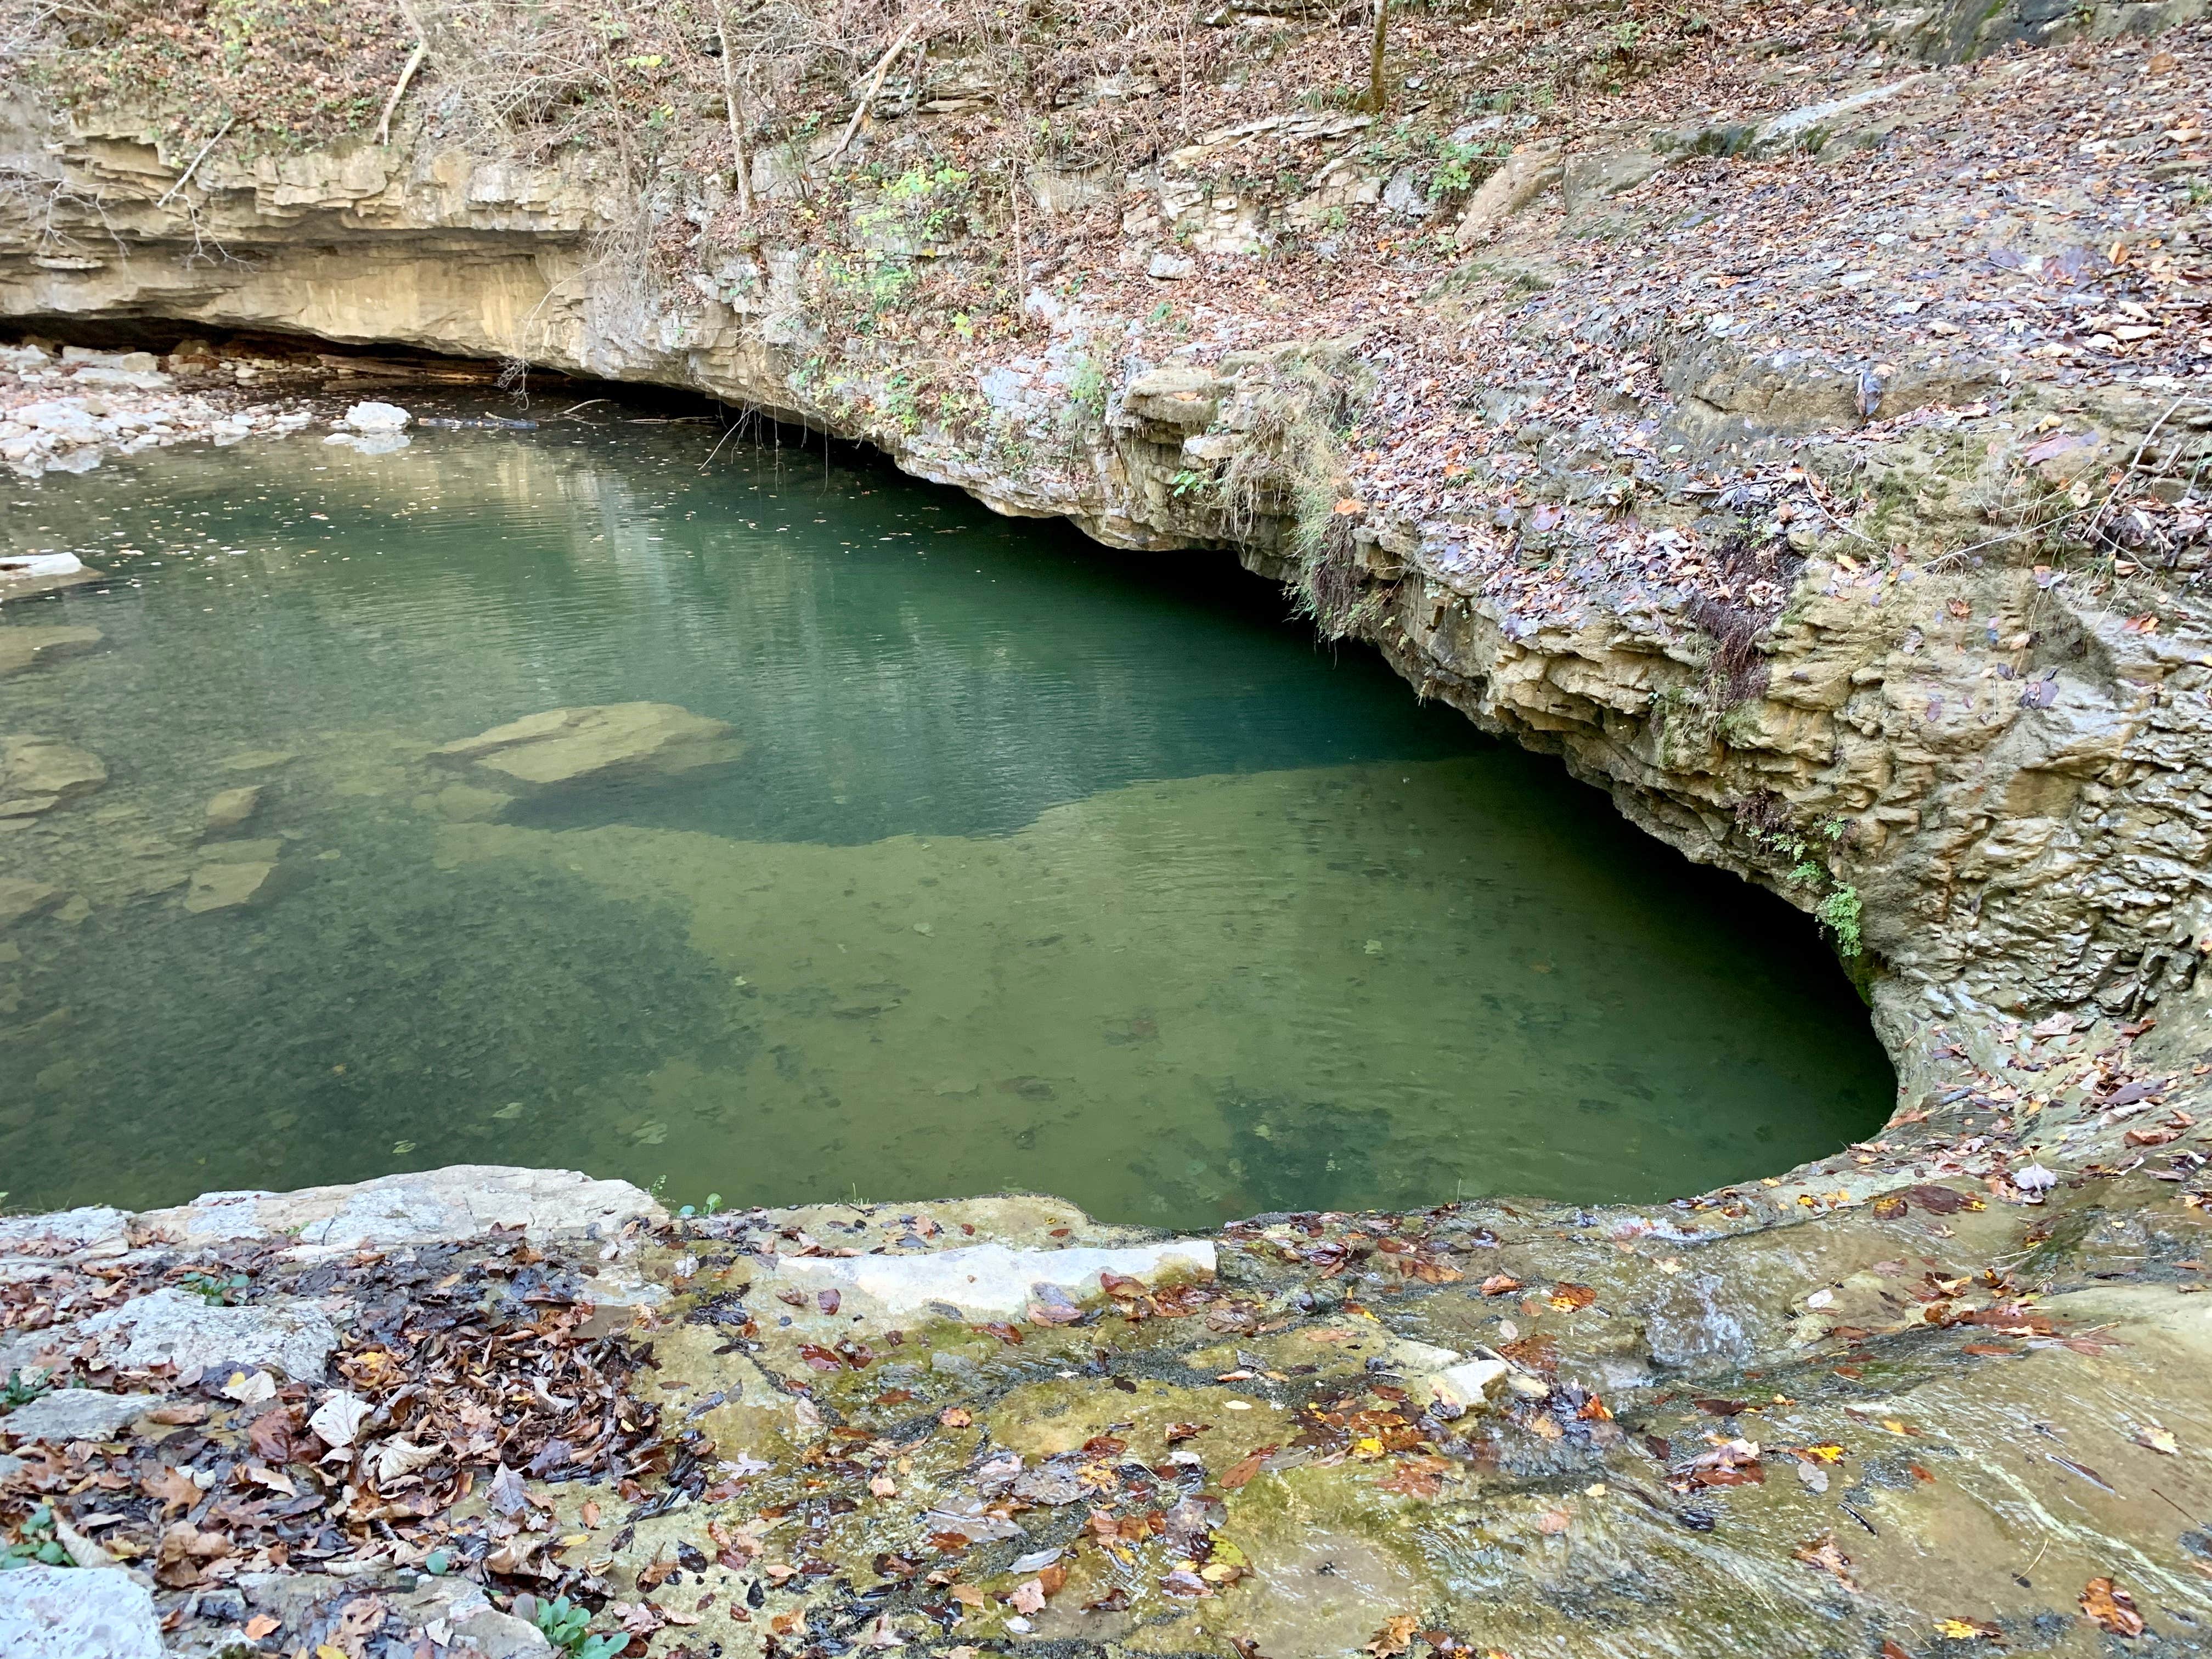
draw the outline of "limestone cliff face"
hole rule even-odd
[[[1856,381],[1815,362],[1790,367],[1712,330],[1651,327],[1619,344],[1640,353],[1658,441],[1613,470],[1629,489],[1611,493],[1585,434],[1530,422],[1516,523],[1372,510],[1343,538],[1341,630],[1371,640],[1409,682],[1491,729],[1558,754],[1656,836],[1863,927],[1878,1016],[1911,1101],[1945,1074],[1926,1029],[1966,1035],[1972,1063],[1996,1073],[2017,1056],[1989,1045],[2008,1016],[2075,1009],[2083,1020],[2160,1016],[2150,1052],[2192,1053],[2212,1030],[2201,964],[2212,943],[2212,609],[2195,587],[2203,548],[2182,538],[2142,600],[2061,567],[1998,509],[2025,488],[2087,503],[2148,451],[2176,477],[2212,454],[2212,407],[2179,385],[2057,391],[1971,358],[1892,376],[1881,426],[1850,407]],[[1000,441],[982,447],[935,423],[855,415],[901,367],[896,343],[829,337],[798,281],[805,248],[729,249],[688,287],[646,301],[593,250],[611,183],[587,157],[538,170],[432,148],[350,147],[245,165],[211,157],[180,191],[183,161],[130,131],[67,129],[19,100],[0,136],[17,172],[45,180],[46,217],[0,225],[0,313],[22,319],[159,319],[428,347],[697,392],[878,444],[912,473],[964,488],[1006,514],[1065,516],[1117,546],[1231,548],[1254,568],[1295,580],[1304,558],[1291,533],[1315,484],[1282,436],[1300,392],[1280,350],[1231,353],[1210,364],[1116,362],[1072,441],[1067,418],[1096,313],[1033,293],[1040,332],[1024,356],[977,366],[973,381]],[[1703,610],[1619,554],[1623,524],[1650,547],[1717,526],[1711,488],[1685,481],[1673,454],[1737,470],[1752,496],[1728,523],[1802,508],[1738,603]],[[1539,548],[1542,514],[1600,514],[1611,528],[1554,559]],[[1839,533],[1821,479],[1864,483],[1881,507]],[[1778,434],[1801,441],[1753,465],[1742,444]],[[1565,579],[1536,598],[1510,580],[1522,566]],[[1511,400],[1515,370],[1492,367],[1489,396]]]

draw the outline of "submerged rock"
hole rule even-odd
[[[107,770],[97,756],[53,738],[26,734],[0,738],[0,817],[35,814],[98,789],[106,781]]]
[[[44,910],[61,900],[63,890],[54,885],[21,878],[0,877],[0,928],[4,928],[15,921]]]
[[[198,914],[246,905],[263,895],[277,867],[273,860],[209,863],[192,872],[190,888],[181,903],[187,912]]]
[[[0,1573],[0,1651],[12,1659],[163,1659],[159,1618],[149,1591],[124,1571],[36,1565]]]
[[[264,786],[253,785],[235,787],[219,792],[210,799],[206,811],[206,831],[210,836],[218,835],[243,825],[258,811],[263,799]]]
[[[745,749],[728,723],[695,714],[673,704],[641,702],[545,711],[434,749],[433,758],[471,769],[497,787],[546,789],[581,783],[671,777],[734,763]]]
[[[92,627],[26,625],[0,629],[0,679],[24,671],[38,664],[97,647],[104,636],[100,629]]]

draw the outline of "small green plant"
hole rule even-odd
[[[64,1566],[72,1565],[69,1555],[56,1536],[55,1517],[50,1506],[42,1504],[34,1509],[19,1528],[20,1542],[0,1547],[0,1571],[37,1565]]]
[[[1076,404],[1098,413],[1103,413],[1107,399],[1107,386],[1105,374],[1101,366],[1087,356],[1079,359],[1068,385],[1069,396]]]
[[[1848,958],[1863,955],[1862,901],[1854,885],[1839,885],[1825,897],[1815,914],[1820,922],[1828,928],[1840,953]]]
[[[1437,166],[1430,180],[1426,191],[1431,201],[1465,191],[1476,183],[1476,164],[1496,159],[1496,153],[1488,143],[1446,140],[1439,148]]]
[[[1178,500],[1201,491],[1211,481],[1206,475],[1189,469],[1182,469],[1177,472],[1171,484],[1171,494]]]
[[[12,1370],[8,1373],[4,1386],[0,1386],[0,1410],[8,1410],[27,1403],[49,1391],[52,1385],[40,1377],[29,1377],[19,1370]]]
[[[537,1605],[536,1623],[540,1632],[564,1659],[611,1659],[629,1644],[629,1636],[623,1632],[592,1636],[588,1632],[591,1613],[563,1595],[550,1601],[540,1601]]]
[[[236,1273],[227,1276],[195,1271],[186,1273],[178,1283],[178,1287],[187,1293],[198,1296],[210,1306],[229,1305],[238,1294],[249,1287],[251,1281],[246,1274]]]

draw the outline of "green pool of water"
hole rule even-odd
[[[733,1204],[1046,1189],[1109,1217],[1189,1227],[1267,1209],[1414,1205],[1488,1191],[1651,1200],[1782,1168],[1868,1132],[1889,1108],[1891,1075],[1845,980],[1802,918],[1642,838],[1553,763],[1489,743],[1359,653],[1319,650],[1273,590],[1208,553],[1132,558],[817,450],[723,445],[704,427],[641,423],[620,410],[606,424],[515,434],[419,429],[410,448],[374,458],[304,439],[158,453],[85,475],[5,483],[6,545],[75,550],[110,574],[101,583],[4,606],[0,628],[97,628],[98,645],[0,680],[0,732],[54,738],[101,757],[100,788],[0,830],[0,873],[66,894],[0,931],[0,1185],[10,1206],[172,1202],[211,1188],[291,1187],[461,1161],[572,1166]],[[746,750],[734,767],[650,781],[585,783],[500,807],[427,750],[538,710],[633,701],[663,702],[730,723]],[[276,866],[250,905],[190,909],[195,871],[256,861]],[[210,840],[210,797],[259,784],[256,815]]]

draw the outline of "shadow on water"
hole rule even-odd
[[[102,786],[0,831],[0,873],[53,891],[0,935],[0,1158],[14,1204],[171,1201],[215,1187],[301,1185],[459,1160],[566,1164],[743,1203],[1042,1188],[1110,1217],[1189,1226],[1264,1209],[1415,1204],[1492,1190],[1648,1200],[1781,1167],[1867,1133],[1888,1109],[1891,1078],[1849,986],[1804,917],[1647,840],[1551,762],[1486,741],[1450,710],[1421,707],[1371,653],[1316,650],[1278,592],[1216,554],[1113,555],[1059,526],[1011,522],[848,454],[729,443],[702,472],[712,430],[628,422],[515,433],[420,429],[410,448],[375,458],[307,442],[165,453],[83,477],[10,485],[15,542],[83,551],[108,579],[0,613],[0,628],[97,628],[98,644],[0,682],[0,732],[53,737],[101,757]],[[431,749],[539,710],[639,700],[727,721],[745,750],[736,766],[690,778],[574,784],[524,797]],[[265,871],[247,903],[207,908],[210,872]],[[210,830],[210,796],[258,787],[245,822]]]

